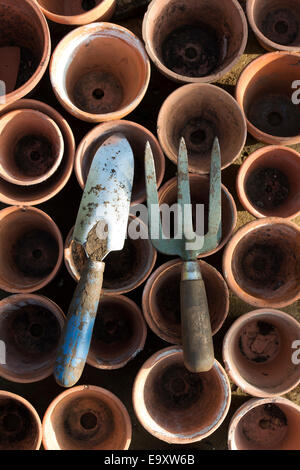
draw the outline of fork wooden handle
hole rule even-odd
[[[181,299],[181,321],[182,339],[184,355],[184,361],[186,368],[192,372],[204,372],[209,370],[213,367],[214,361],[214,353],[210,319],[208,306],[205,287],[202,277],[198,261],[188,261],[183,264],[180,289]]]

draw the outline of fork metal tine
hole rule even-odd
[[[222,229],[221,192],[221,154],[220,150],[219,141],[217,136],[214,141],[211,157],[210,184],[209,207],[209,227],[208,236],[215,238],[216,245],[220,242],[222,234]]]
[[[191,203],[190,188],[188,166],[188,159],[187,150],[184,138],[182,136],[180,143],[179,151],[178,156],[178,194],[177,198],[178,206],[181,210],[182,222],[182,234],[186,239],[191,240],[195,238],[195,234],[193,230],[193,225]]]

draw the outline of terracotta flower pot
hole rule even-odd
[[[87,361],[88,364],[99,369],[117,369],[123,367],[141,351],[143,350],[147,333],[146,325],[140,309],[132,300],[124,296],[117,295],[113,296],[109,296],[103,295],[101,299],[95,323],[91,344]]]
[[[224,185],[222,185],[222,236],[221,241],[217,248],[209,252],[200,255],[199,258],[207,257],[223,248],[228,241],[234,230],[237,220],[237,212],[235,203],[232,196]],[[204,204],[204,231],[207,232],[208,228],[209,191],[209,177],[202,175],[189,174],[191,197],[193,208],[194,222],[196,213],[195,204]],[[159,204],[166,204],[170,206],[177,202],[177,178],[175,177],[165,183],[161,188],[159,192]]]
[[[27,206],[40,204],[48,200],[57,194],[67,183],[71,175],[73,167],[75,147],[74,137],[71,129],[67,122],[56,110],[44,103],[35,100],[23,99],[7,107],[4,111],[0,112],[0,119],[10,112],[30,109],[42,113],[55,123],[58,127],[63,137],[64,145],[64,155],[58,168],[53,175],[44,182],[33,186],[21,186],[10,183],[0,177],[0,201],[6,204]]]
[[[271,0],[247,0],[247,14],[249,22],[260,44],[267,50],[300,51],[300,28],[299,24],[300,12],[300,6],[298,0],[285,0],[284,2]]]
[[[230,450],[300,450],[299,436],[300,428],[300,407],[285,398],[279,397],[274,398],[252,399],[248,401],[239,408],[232,418],[229,429],[228,440],[228,446]]]
[[[188,371],[184,366],[182,348],[173,346],[159,351],[146,361],[140,370],[135,380],[133,388],[133,404],[136,415],[143,427],[157,438],[169,443],[180,444],[187,444],[199,441],[213,433],[223,422],[230,406],[231,394],[229,382],[224,370],[216,360],[213,367],[209,372],[196,374]]]
[[[0,43],[1,71],[6,66],[8,72],[0,76],[0,80],[4,80],[11,71],[13,80],[5,84],[6,91],[4,95],[0,97],[0,109],[18,100],[30,92],[38,83],[46,71],[50,57],[51,47],[50,35],[46,19],[38,6],[34,0],[24,0],[21,2],[13,2],[10,0],[0,0],[0,7],[1,26],[0,37]],[[2,48],[7,48],[7,46],[12,46],[19,49],[19,51],[15,50],[6,55],[7,63],[3,63],[4,55],[1,51]]]
[[[90,23],[96,21],[105,21],[111,18],[115,10],[116,0],[65,0],[62,2],[59,0],[37,0],[38,4],[45,15],[48,19],[54,22],[67,25],[81,25]]]
[[[276,216],[291,219],[300,214],[300,190],[299,186],[300,174],[300,154],[293,149],[281,146],[266,146],[256,151],[248,157],[240,168],[237,179],[237,190],[240,201],[246,210],[256,217]]]
[[[172,260],[162,265],[151,275],[146,284],[143,292],[142,305],[145,318],[151,330],[161,338],[170,343],[181,344],[180,305],[180,284],[182,260]],[[199,261],[200,266],[205,285],[210,315],[211,319],[212,333],[215,334],[220,330],[227,316],[229,308],[229,294],[227,286],[224,280],[220,274],[214,267],[203,261]]]
[[[8,292],[15,293],[28,293],[33,292],[47,285],[56,275],[60,267],[63,256],[63,242],[61,234],[58,228],[54,222],[47,214],[40,210],[35,208],[8,207],[0,211],[0,256],[1,260],[0,269],[0,288]]]
[[[299,79],[300,73],[300,68],[299,57],[297,53],[274,52],[273,53],[265,54],[251,62],[243,71],[239,78],[236,89],[236,97],[245,114],[249,133],[254,136],[257,140],[270,144],[276,144],[291,145],[300,143],[300,109],[298,104],[298,96],[296,96],[296,104],[293,103],[293,95],[295,91],[292,84]]]
[[[77,386],[65,391],[56,397],[49,406],[43,419],[43,445],[46,450],[124,450],[128,449],[130,444],[132,431],[130,417],[123,403],[113,394],[109,391],[99,387],[87,385]]]
[[[149,56],[160,71],[170,79],[180,82],[211,82],[216,81],[232,69],[243,53],[246,46],[248,34],[247,21],[239,2],[235,0],[192,0],[185,2],[178,0],[153,0],[149,6],[143,22],[143,36]]]
[[[300,324],[291,316],[281,311],[270,309],[259,309],[244,315],[235,321],[225,336],[223,346],[223,358],[227,372],[234,383],[251,396],[262,397],[281,395],[287,393],[300,383],[300,372],[299,365],[293,364],[292,359],[293,350],[291,345],[300,338]]]
[[[165,168],[165,161],[163,153],[157,140],[152,133],[142,126],[134,122],[122,120],[118,120],[100,124],[92,129],[82,140],[77,149],[75,160],[75,174],[80,185],[83,189],[88,175],[91,163],[98,148],[106,139],[114,133],[120,132],[128,139],[133,151],[135,159],[135,168],[134,181],[131,204],[138,204],[144,202],[146,198],[144,160],[146,142],[149,141],[152,149],[156,167],[156,172],[158,185],[159,187],[163,179]]]
[[[126,238],[124,247],[122,251],[111,252],[105,259],[105,267],[102,292],[106,294],[123,294],[134,290],[146,280],[152,271],[156,261],[157,253],[149,239],[140,238],[133,240],[129,237]],[[76,282],[80,279],[80,274],[86,260],[86,256],[83,248],[78,244],[72,243],[73,227],[67,237],[65,242],[64,255],[65,264],[70,274]],[[136,220],[136,223],[140,223],[142,232],[146,230],[146,226],[142,221],[131,216],[130,221]]]
[[[51,375],[53,371],[53,367],[56,356],[56,350],[60,337],[64,322],[64,315],[60,308],[52,301],[43,296],[18,294],[7,297],[0,302],[0,336],[6,347],[6,363],[0,365],[0,376],[13,382],[26,383],[39,381]]]
[[[280,218],[271,217],[253,221],[245,225],[235,233],[227,245],[223,258],[223,270],[226,281],[235,294],[247,303],[257,307],[266,307],[281,308],[291,304],[300,298],[300,228],[295,224]]]
[[[159,139],[164,152],[173,163],[177,164],[177,159],[180,140],[183,136],[186,142],[189,160],[189,171],[194,173],[205,174],[210,172],[211,153],[215,137],[219,137],[222,159],[221,164],[223,169],[230,165],[240,154],[245,144],[247,133],[246,122],[241,109],[234,98],[225,91],[216,86],[208,84],[191,84],[179,88],[169,95],[163,104],[159,113],[157,126]]]
[[[141,41],[130,31],[120,26],[110,23],[93,23],[73,30],[60,41],[53,54],[50,65],[50,76],[54,92],[61,103],[67,110],[77,118],[85,121],[94,122],[108,121],[122,118],[134,110],[143,98],[148,86],[150,78],[150,63]]]
[[[36,411],[28,401],[16,394],[0,390],[0,450],[37,450],[40,448],[42,436],[42,428],[40,419]]]

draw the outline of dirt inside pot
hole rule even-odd
[[[133,274],[137,269],[139,260],[137,258],[137,249],[135,243],[129,237],[125,241],[124,247],[121,251],[111,252],[105,260],[105,267],[103,284],[104,288],[110,289],[122,286],[130,280],[133,276]]]
[[[72,16],[82,14],[91,10],[101,3],[103,0],[65,0],[62,2],[59,0],[39,0],[38,3],[47,10],[54,14],[66,16]]]
[[[105,343],[103,346],[109,345],[115,347],[120,343],[130,341],[133,333],[132,325],[128,318],[123,315],[121,311],[116,310],[112,310],[112,306],[110,305],[101,304],[101,312],[96,318],[93,334],[93,340],[98,342]]]
[[[286,46],[292,45],[295,41],[299,34],[299,23],[296,12],[289,8],[275,8],[268,12],[268,13],[261,21],[259,26],[262,32],[267,38],[276,43]]]
[[[275,168],[264,167],[256,170],[248,177],[245,185],[247,196],[253,205],[254,205],[260,209],[271,210],[285,203],[289,195],[290,187],[288,178],[283,172]]]
[[[269,323],[264,321],[256,321],[248,324],[241,332],[239,339],[239,347],[241,354],[250,361],[258,363],[266,363],[275,359],[279,352],[280,348],[280,336],[276,327]]]
[[[14,152],[14,159],[19,170],[26,176],[38,177],[48,172],[55,163],[55,159],[51,142],[43,136],[33,135],[28,135],[21,138],[17,143]]]
[[[35,54],[31,49],[24,47],[20,47],[20,62],[18,74],[15,89],[19,88],[27,82],[35,72],[37,68],[39,61]],[[19,44],[10,44],[16,46]]]
[[[180,337],[181,331],[180,324],[181,324],[180,301],[180,277],[179,273],[167,278],[166,282],[162,283],[157,293],[156,303],[159,306],[160,314],[163,318],[170,326],[176,330]]]
[[[22,404],[13,399],[0,398],[0,450],[24,450],[32,448],[35,442],[37,427],[33,417],[28,409]]]

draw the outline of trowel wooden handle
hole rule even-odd
[[[70,387],[76,384],[80,378],[84,368],[89,349],[100,298],[103,280],[103,275],[105,263],[88,259],[86,263],[69,308],[68,315],[62,334],[54,370],[55,378],[58,384],[64,387]]]
[[[184,361],[186,368],[192,372],[204,372],[209,370],[213,367],[214,361],[214,354],[211,327],[209,312],[205,288],[198,262],[190,261],[183,264],[180,289],[181,299],[181,321],[182,339],[184,355]]]

